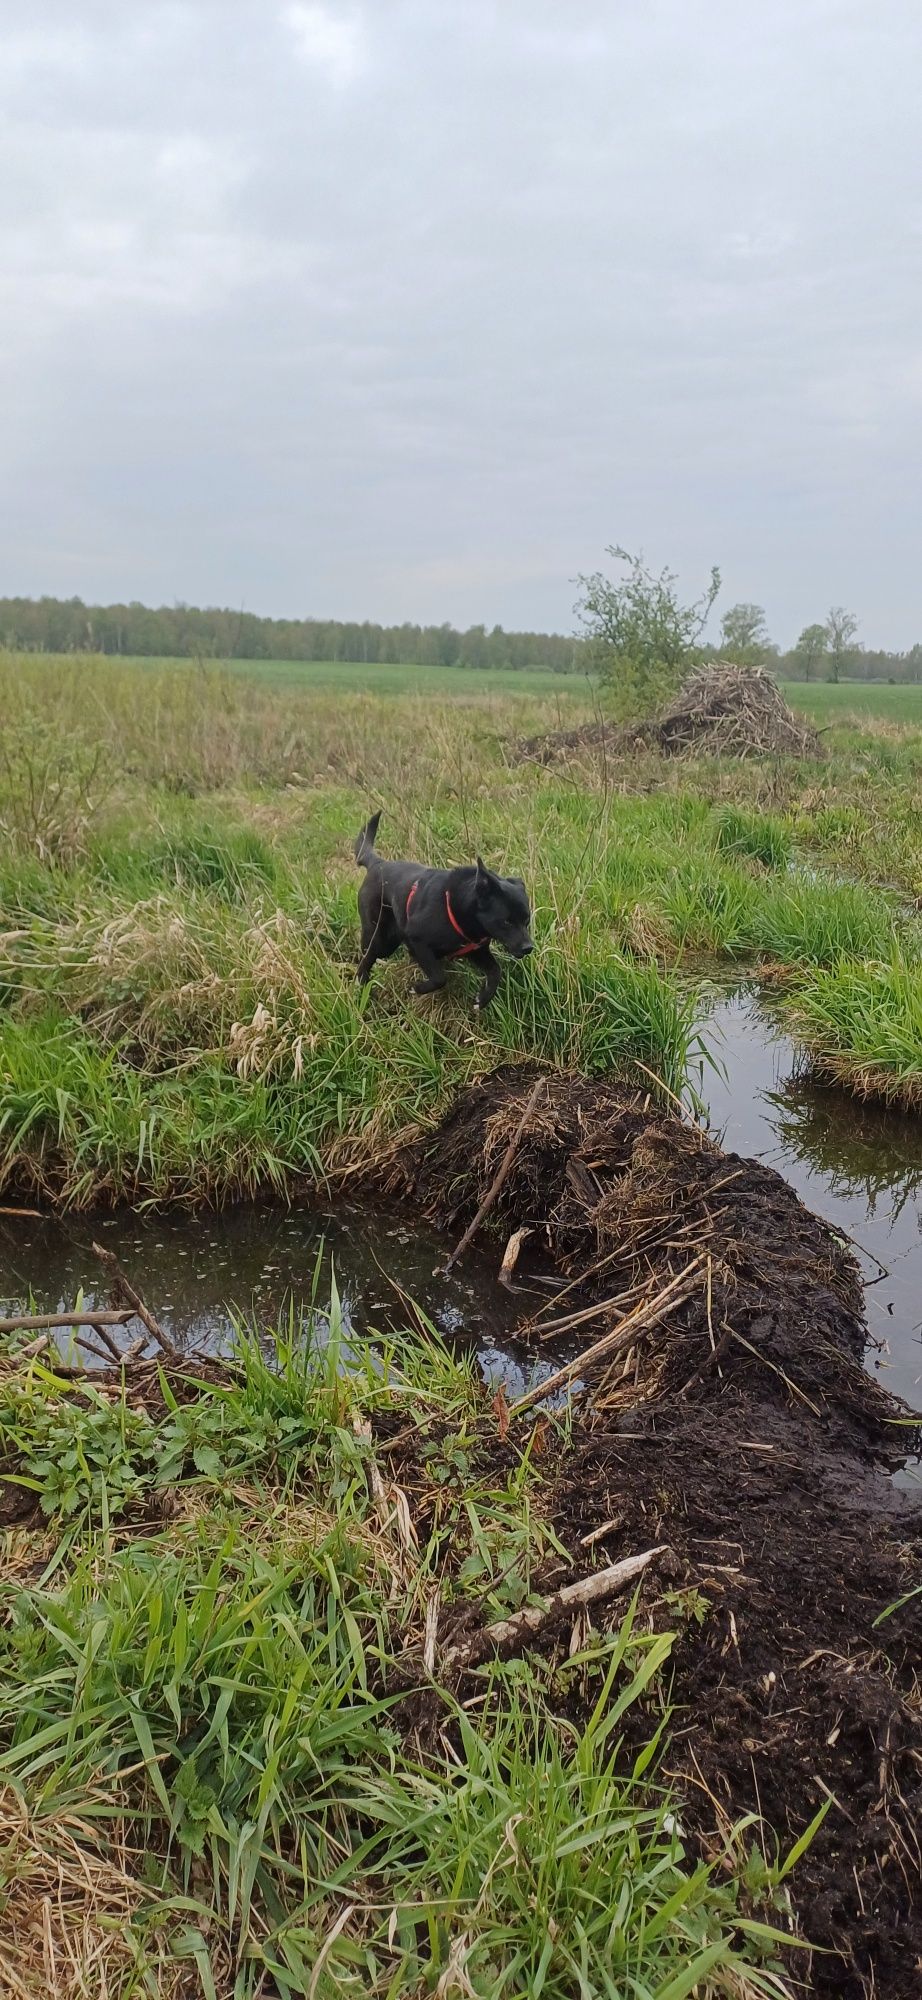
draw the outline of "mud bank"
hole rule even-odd
[[[828,1813],[793,1881],[802,1932],[815,1944],[808,1990],[842,2000],[903,2000],[922,1979],[922,1887],[917,1829],[922,1811],[922,1596],[881,1617],[922,1580],[922,1517],[885,1476],[918,1441],[908,1413],[860,1365],[867,1339],[859,1271],[851,1252],[770,1168],[723,1153],[699,1132],[600,1082],[548,1076],[481,1234],[482,1254],[499,1261],[511,1233],[526,1230],[515,1275],[526,1307],[520,1332],[540,1353],[576,1320],[585,1347],[611,1336],[605,1353],[582,1367],[576,1424],[566,1452],[547,1435],[554,1468],[549,1506],[556,1534],[583,1567],[665,1541],[668,1567],[643,1585],[650,1618],[682,1627],[675,1653],[670,1764],[703,1850],[712,1855],[730,1823],[755,1812],[786,1849],[825,1803]],[[437,1131],[393,1154],[384,1171],[386,1185],[459,1234],[490,1189],[538,1073],[518,1068],[488,1079],[456,1105]],[[514,1450],[532,1416],[512,1414],[504,1449]]]

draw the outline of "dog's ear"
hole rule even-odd
[[[483,862],[479,854],[476,858],[476,886],[480,889],[484,889],[488,887],[490,882],[490,873]]]

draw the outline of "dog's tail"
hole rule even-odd
[[[374,843],[381,816],[381,811],[377,811],[367,822],[354,843],[354,852],[358,867],[366,868],[375,857]]]

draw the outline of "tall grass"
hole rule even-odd
[[[813,1056],[818,1069],[833,1080],[844,1083],[860,1097],[879,1097],[912,1108],[922,1108],[922,965],[897,954],[881,962],[841,961],[828,970],[819,968],[798,981],[792,1006],[794,1026]]]
[[[177,1402],[165,1381],[162,1408],[139,1414],[121,1398],[88,1394],[33,1360],[1,1387],[4,1466],[28,1465],[61,1542],[43,1578],[0,1580],[0,1797],[15,1801],[11,1824],[42,1830],[11,1880],[25,1887],[38,1854],[69,1839],[82,1869],[67,1901],[50,1905],[34,1947],[39,1968],[52,1948],[121,2000],[194,1989],[223,2000],[254,2000],[270,1986],[285,1999],[453,1990],[495,2000],[512,1991],[572,1996],[785,1995],[777,1953],[791,1939],[781,1868],[730,1849],[714,1869],[690,1859],[676,1821],[682,1808],[656,1777],[671,1640],[628,1613],[549,1671],[538,1655],[484,1671],[474,1703],[426,1684],[434,1726],[420,1739],[404,1706],[427,1600],[466,1600],[469,1616],[496,1615],[482,1588],[485,1549],[506,1609],[539,1587],[546,1533],[530,1503],[541,1472],[509,1444],[504,1473],[468,1373],[435,1342],[407,1335],[390,1354],[364,1344],[343,1353],[334,1300],[331,1342],[318,1346],[309,1328],[286,1327],[273,1348],[244,1337],[235,1380]],[[366,1412],[418,1438],[411,1535],[375,1502]],[[82,1490],[80,1528],[46,1457],[50,1437],[69,1427],[68,1459],[95,1468]],[[124,1891],[120,1923],[107,1931],[99,1886],[118,1867]],[[26,1975],[29,1929],[17,1922],[16,1974]],[[152,1530],[151,1493],[170,1494],[166,1519]],[[129,1491],[125,1464],[147,1483]]]
[[[291,1185],[363,1157],[405,1125],[436,1118],[451,1093],[498,1061],[521,1057],[660,1082],[678,1096],[699,1046],[693,1004],[673,973],[683,958],[704,954],[797,968],[918,957],[916,930],[897,900],[861,882],[837,882],[787,864],[791,832],[806,840],[813,819],[830,852],[861,823],[893,828],[898,868],[911,878],[916,835],[907,793],[863,785],[861,806],[827,782],[820,798],[788,769],[600,765],[579,776],[514,761],[509,750],[530,707],[494,697],[461,703],[304,690],[189,666],[161,673],[87,659],[68,662],[0,659],[1,733],[29,750],[32,790],[12,752],[0,771],[0,815],[10,835],[0,866],[0,1184],[85,1205],[97,1200],[225,1197]],[[455,968],[447,995],[417,1001],[405,961],[379,966],[364,997],[353,984],[357,923],[351,841],[370,804],[384,801],[383,849],[441,863],[482,853],[499,868],[524,874],[534,895],[537,950],[529,965],[508,966],[497,1004],[482,1020],[471,1013],[472,972]],[[100,755],[108,783],[70,843],[40,817],[58,767],[86,774]]]

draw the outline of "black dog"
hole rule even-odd
[[[468,956],[485,976],[474,1005],[480,1010],[495,996],[502,972],[490,949],[491,942],[500,943],[511,956],[522,959],[534,950],[529,928],[531,907],[521,878],[502,878],[486,868],[478,856],[476,865],[440,870],[407,861],[384,861],[375,851],[374,843],[381,812],[370,818],[354,845],[357,864],[368,872],[358,894],[362,952],[357,977],[365,984],[376,960],[391,956],[404,944],[425,976],[413,989],[418,995],[438,990],[447,985],[447,961]]]

